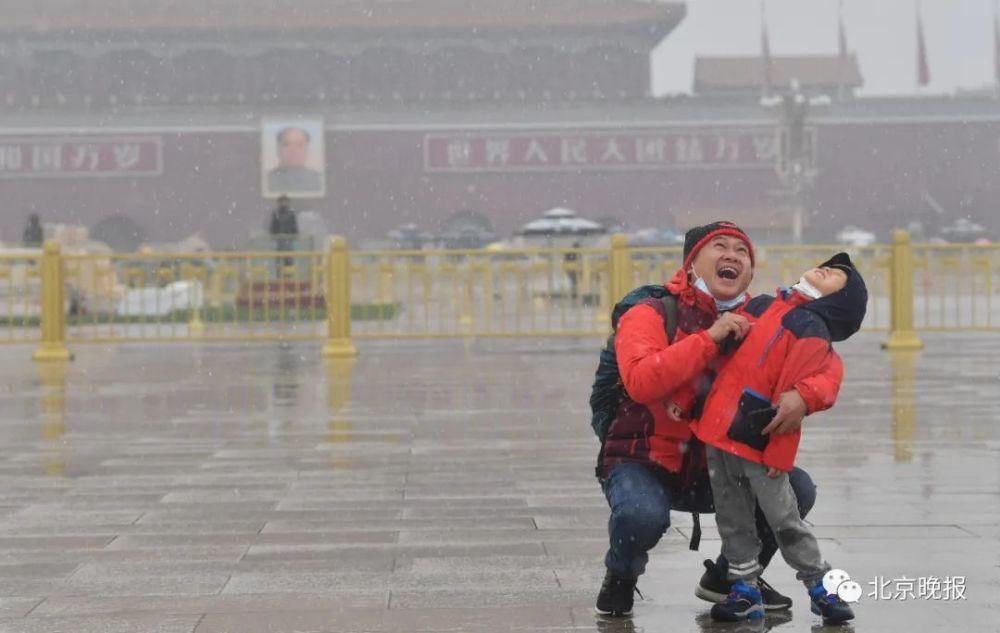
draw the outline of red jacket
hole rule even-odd
[[[695,434],[705,443],[752,461],[784,471],[792,470],[800,438],[800,431],[781,435],[770,435],[766,448],[762,451],[728,437],[730,427],[738,414],[738,404],[745,390],[750,390],[774,402],[781,393],[794,389],[803,397],[809,413],[829,409],[836,401],[843,374],[842,360],[832,348],[829,329],[821,317],[810,310],[799,308],[809,302],[796,291],[781,293],[777,298],[766,295],[757,296],[744,307],[743,312],[753,323],[749,334],[736,351],[724,361],[709,393],[700,419],[691,424]]]
[[[678,316],[675,342],[667,341],[662,302],[654,299],[634,306],[620,318],[615,335],[615,351],[622,383],[629,399],[621,405],[605,439],[601,466],[606,475],[617,463],[630,462],[652,463],[676,474],[680,469],[691,433],[687,418],[697,394],[700,379],[710,380],[707,370],[719,354],[719,347],[704,331],[718,318],[714,298],[690,286],[685,271],[679,270],[665,288],[677,297]]]

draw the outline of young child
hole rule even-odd
[[[774,296],[762,295],[749,302],[744,311],[753,324],[744,341],[721,368],[706,399],[701,417],[691,425],[695,433],[705,444],[719,530],[733,588],[725,602],[715,605],[710,613],[715,620],[732,621],[763,616],[763,607],[756,583],[761,570],[757,559],[761,546],[755,526],[755,509],[758,504],[777,538],[782,555],[808,588],[812,611],[829,623],[843,623],[855,617],[850,607],[823,588],[822,577],[832,568],[822,558],[816,539],[801,518],[787,476],[794,463],[801,431],[773,435],[767,427],[778,409],[773,405],[785,391],[797,390],[811,413],[830,408],[836,400],[842,375],[841,361],[830,342],[845,340],[859,330],[866,311],[867,291],[863,280],[846,253],[840,253],[818,267],[807,271],[798,283]]]

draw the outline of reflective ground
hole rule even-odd
[[[763,631],[712,624],[693,590],[704,558],[717,554],[719,543],[710,517],[700,553],[687,551],[688,515],[674,513],[672,528],[652,557],[632,622],[604,622],[591,613],[602,574],[608,509],[592,475],[597,445],[589,427],[587,400],[598,340],[423,341],[364,344],[357,362],[325,362],[314,345],[78,346],[73,364],[35,366],[26,347],[4,347],[0,375],[0,632],[118,633],[407,631]],[[853,631],[999,631],[1000,616],[1000,336],[928,335],[923,353],[893,357],[879,350],[876,335],[864,335],[842,346],[848,376],[837,408],[809,420],[799,460],[820,485],[818,503],[811,517],[827,558],[865,587]],[[764,577],[797,600],[790,618],[769,618],[764,627],[783,632],[818,630],[792,572],[779,558]]]

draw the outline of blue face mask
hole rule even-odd
[[[714,297],[710,291],[705,280],[692,271],[696,278],[694,283],[694,287],[708,295],[713,297],[718,312],[723,312],[735,309],[744,301],[745,293],[742,293],[736,297],[728,300],[722,300]]]

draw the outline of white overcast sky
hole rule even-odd
[[[865,82],[862,95],[952,93],[958,88],[979,88],[993,84],[993,0],[920,0],[931,76],[931,85],[918,90],[916,83],[916,39],[915,0],[843,0],[843,11],[849,51],[857,53]],[[691,92],[694,55],[754,55],[760,52],[760,0],[687,0],[688,16],[653,53],[653,84],[655,94]],[[767,0],[767,19],[772,55],[836,53],[838,0]]]

